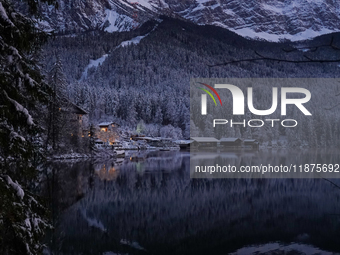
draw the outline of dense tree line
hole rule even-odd
[[[189,138],[188,130],[190,122],[189,84],[191,78],[200,77],[237,77],[241,78],[262,77],[279,77],[283,78],[306,77],[336,77],[339,70],[337,63],[310,63],[306,65],[290,63],[281,63],[265,61],[253,62],[245,62],[235,65],[208,67],[208,65],[224,62],[228,60],[249,58],[256,57],[255,51],[278,58],[303,59],[303,54],[313,54],[313,58],[336,58],[339,52],[326,48],[320,49],[316,52],[303,52],[298,50],[288,53],[282,49],[304,45],[308,47],[328,42],[331,37],[323,36],[310,42],[299,43],[272,43],[247,40],[233,33],[220,28],[209,26],[198,26],[181,21],[164,18],[162,22],[158,24],[150,22],[140,31],[108,34],[99,31],[70,36],[60,36],[46,45],[45,52],[57,51],[65,68],[65,74],[69,83],[69,96],[78,104],[89,111],[91,123],[112,118],[118,119],[126,126],[135,127],[138,122],[142,120],[148,125],[158,125],[158,134],[161,127],[169,125],[182,130],[182,137]],[[263,140],[274,139],[281,135],[286,135],[292,143],[297,140],[281,130],[277,130],[255,135]],[[109,55],[100,66],[89,68],[86,79],[81,79],[83,73],[90,60],[100,59],[105,54]],[[147,35],[138,45],[132,44],[124,47],[118,46],[122,42],[141,34]],[[251,136],[259,130],[230,130],[222,135],[232,135]],[[57,60],[53,55],[45,55],[45,62],[48,67]],[[317,121],[313,119],[310,123],[309,128],[315,130]],[[309,145],[326,143],[320,137],[317,142],[308,142]],[[336,115],[337,108],[325,115]],[[335,141],[336,134],[334,132],[331,139]],[[333,91],[327,91],[331,96]],[[332,127],[333,133],[336,128]]]

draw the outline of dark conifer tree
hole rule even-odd
[[[42,129],[39,120],[36,116],[46,108],[47,96],[50,92],[48,86],[43,82],[43,78],[38,67],[31,57],[46,38],[46,34],[36,29],[33,20],[29,18],[12,8],[12,2],[8,0],[0,0],[0,202],[0,254],[40,254],[42,247],[40,243],[42,235],[47,224],[45,212],[36,196],[29,192],[28,187],[34,183],[37,172],[36,166],[43,159],[41,135]],[[38,10],[37,1],[28,0],[28,4],[33,14]]]

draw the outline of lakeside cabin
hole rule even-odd
[[[194,140],[178,140],[174,142],[180,147],[180,150],[190,150],[190,146],[193,141]]]
[[[64,105],[59,108],[59,111],[70,116],[70,120],[71,122],[75,122],[78,121],[80,125],[81,123],[82,125],[82,119],[83,115],[87,115],[89,113],[70,101],[67,100]]]
[[[240,138],[236,138],[231,137],[227,138],[221,138],[220,141],[220,146],[224,148],[237,148],[235,147],[240,148],[242,145],[242,140]]]
[[[162,146],[162,142],[161,139],[152,137],[149,137],[143,136],[134,135],[130,137],[130,140],[135,141],[145,141],[148,145],[156,147],[160,147]]]
[[[259,148],[259,142],[255,139],[245,139],[243,142],[244,146],[248,148],[257,149]]]
[[[217,148],[217,146],[219,142],[220,141],[213,137],[191,137],[192,143],[191,143],[193,147],[200,148],[204,148],[202,147],[209,148]]]
[[[94,143],[96,148],[103,148],[105,145],[104,141],[100,140],[102,139],[95,138]]]
[[[99,123],[98,125],[100,129],[101,132],[108,132],[110,128],[116,128],[120,126],[117,123],[113,122],[101,122],[103,123]]]
[[[64,105],[59,108],[59,112],[65,116],[72,125],[72,127],[71,136],[76,135],[80,137],[85,137],[88,131],[84,128],[83,123],[83,116],[88,114],[88,112],[84,110],[80,107],[68,100],[67,100]]]

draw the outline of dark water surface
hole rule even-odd
[[[91,254],[95,255],[130,254],[272,254],[334,254],[340,251],[340,189],[333,184],[323,179],[190,179],[189,167],[190,157],[188,152],[145,152],[133,153],[120,162],[109,161],[55,162],[49,166],[46,172],[44,194],[52,199],[51,208],[55,228],[48,237],[48,247],[45,254]],[[319,152],[319,157],[332,157],[333,161],[338,159],[340,154],[332,152]],[[235,152],[235,158],[249,157],[249,153]],[[315,157],[314,153],[301,153],[302,157]],[[340,180],[332,179],[334,183],[340,185]],[[302,158],[307,162],[314,158]],[[300,155],[297,150],[293,155]],[[266,161],[271,161],[269,156]]]

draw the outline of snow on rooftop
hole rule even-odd
[[[216,138],[212,137],[191,137],[191,139],[197,142],[219,142]]]
[[[228,138],[221,138],[220,141],[223,142],[234,142],[240,139],[238,138],[234,138],[230,137]]]
[[[176,140],[175,143],[178,144],[189,144],[193,142],[192,140]]]
[[[108,126],[114,123],[112,122],[101,122],[103,123],[99,123],[98,126]]]
[[[244,142],[256,142],[258,140],[254,139],[245,139]]]

